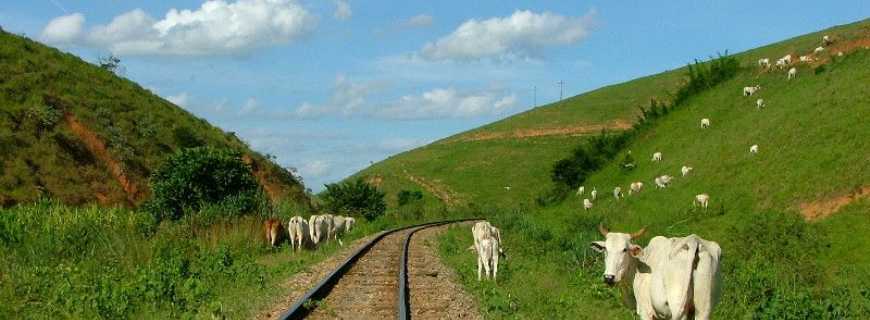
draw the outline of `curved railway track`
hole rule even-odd
[[[477,220],[481,219],[461,219],[433,222],[394,229],[382,233],[366,243],[297,300],[287,311],[280,315],[279,319],[333,319],[337,318],[352,319],[383,319],[387,318],[410,319],[410,296],[408,270],[408,255],[411,238],[416,232],[427,228],[449,224]]]

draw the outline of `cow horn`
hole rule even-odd
[[[606,237],[609,232],[609,231],[605,226],[604,228],[603,224],[599,224],[598,229],[598,230],[601,234],[601,235]]]
[[[635,239],[641,237],[646,231],[647,227],[644,227],[642,228],[636,232],[631,234],[631,239]]]

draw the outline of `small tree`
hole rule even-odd
[[[121,59],[117,57],[111,54],[103,57],[99,57],[98,62],[99,66],[103,69],[112,72],[116,72],[120,66]]]
[[[370,221],[382,215],[386,211],[385,194],[360,178],[354,181],[329,184],[325,185],[326,189],[323,194],[324,207],[331,212],[344,214],[359,215]]]
[[[257,198],[260,194],[260,188],[252,174],[250,166],[244,163],[239,152],[231,150],[206,147],[196,147],[182,150],[173,155],[152,174],[150,181],[153,197],[146,208],[159,219],[167,218],[178,219],[183,215],[185,209],[198,210],[205,205],[231,201],[238,214],[252,210],[257,204]]]

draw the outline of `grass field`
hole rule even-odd
[[[464,141],[460,138],[488,132],[633,120],[636,108],[652,96],[664,97],[680,83],[682,69],[583,94],[564,104],[542,107],[393,157],[357,174],[363,176],[402,168],[411,174],[438,181],[468,202],[470,208],[502,228],[508,254],[497,284],[476,282],[475,256],[464,250],[471,242],[469,229],[453,229],[442,238],[440,249],[445,260],[457,269],[467,288],[476,295],[489,318],[530,319],[558,318],[571,319],[633,318],[633,312],[621,306],[618,290],[605,287],[600,279],[603,268],[600,257],[588,248],[589,242],[600,238],[594,227],[602,221],[615,230],[635,230],[648,225],[649,234],[638,242],[645,244],[652,235],[678,236],[694,233],[722,244],[724,294],[716,312],[716,319],[864,319],[870,317],[870,245],[870,200],[859,192],[870,184],[870,68],[870,50],[863,49],[870,37],[870,22],[865,21],[791,39],[736,55],[743,67],[736,77],[690,98],[638,134],[615,160],[631,149],[639,167],[623,173],[614,161],[591,176],[583,185],[598,188],[600,199],[588,213],[582,209],[582,198],[572,196],[560,204],[539,208],[533,199],[550,187],[549,170],[555,160],[564,158],[582,137],[549,137]],[[820,57],[825,62],[811,66],[798,65],[798,79],[787,81],[785,71],[761,72],[754,63],[760,57],[806,54],[818,45],[822,34],[830,34],[839,40]],[[828,217],[808,223],[801,208],[823,208],[837,199],[847,200]],[[644,181],[646,190],[618,202],[610,193],[616,185],[626,190],[632,181]],[[712,199],[709,210],[692,209],[692,199],[699,193],[709,193]],[[669,188],[655,191],[653,177],[664,174],[678,176]],[[763,87],[755,97],[742,97],[742,87],[759,84]],[[659,163],[649,162],[652,152],[661,151],[665,159]],[[688,177],[678,177],[682,165],[695,167]],[[712,128],[701,130],[700,118],[711,118]],[[767,108],[756,111],[755,99],[764,98]],[[750,155],[749,146],[759,144],[760,154]],[[583,113],[584,105],[597,106],[601,108]],[[831,57],[839,49],[847,52],[844,57]],[[518,193],[504,193],[506,184]],[[385,179],[384,186],[398,185]]]

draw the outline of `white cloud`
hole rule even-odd
[[[302,165],[299,169],[302,176],[308,178],[317,178],[322,177],[329,174],[331,170],[331,166],[327,161],[321,160],[312,160],[314,161],[309,161]]]
[[[361,113],[366,103],[366,98],[372,93],[383,87],[383,84],[372,82],[356,82],[352,81],[343,75],[338,75],[329,100],[326,104],[320,105],[305,102],[293,112],[293,115],[300,118],[315,118],[327,115],[335,115],[348,116]]]
[[[290,42],[310,32],[316,25],[317,19],[294,0],[240,0],[233,2],[218,0],[205,1],[197,10],[186,10],[170,9],[161,20],[154,19],[141,9],[136,9],[117,16],[108,24],[94,26],[88,34],[76,39],[77,44],[107,50],[119,55],[204,55],[244,53],[256,48]],[[47,30],[53,24],[49,23]]]
[[[190,102],[190,97],[188,93],[186,92],[181,92],[181,93],[174,95],[166,97],[166,101],[167,100],[174,104],[178,106],[185,107],[187,107],[189,102]]]
[[[402,26],[413,28],[418,28],[432,26],[434,18],[430,15],[424,14],[420,14],[409,18],[402,22]]]
[[[335,2],[336,8],[334,13],[334,17],[339,20],[345,20],[349,19],[352,15],[352,10],[350,4],[345,0],[336,0]]]
[[[516,95],[503,93],[496,90],[488,90],[473,92],[461,92],[453,88],[436,88],[418,95],[408,95],[401,97],[398,101],[377,110],[375,115],[382,118],[403,119],[459,118],[462,118],[501,114],[516,105]]]
[[[258,103],[256,99],[252,97],[249,97],[244,104],[240,109],[238,113],[240,115],[244,115],[251,114],[257,111],[258,109]]]
[[[560,15],[548,12],[538,13],[526,10],[518,11],[507,17],[496,17],[483,20],[472,19],[463,23],[450,34],[427,44],[422,48],[421,53],[425,58],[433,60],[475,60],[483,58],[496,57],[527,56],[544,47],[574,44],[586,37],[595,14],[594,9],[583,16],[573,17]]]
[[[62,44],[71,43],[80,39],[83,33],[83,27],[85,20],[84,14],[78,13],[74,13],[67,15],[61,16],[53,19],[46,25],[41,34],[40,38],[47,43]]]

